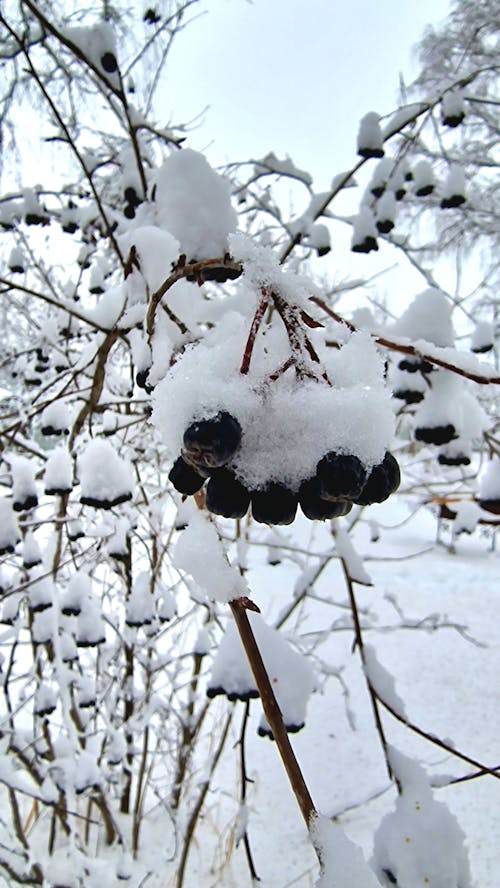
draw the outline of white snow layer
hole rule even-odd
[[[122,458],[118,456],[110,442],[97,439],[93,439],[86,445],[85,449],[78,458],[78,471],[80,479],[82,496],[104,502],[112,502],[121,497],[130,494],[135,487],[131,465]]]
[[[248,617],[286,726],[298,727],[304,725],[308,699],[315,687],[314,674],[309,660],[293,648],[279,632],[267,624],[260,615],[248,611]],[[228,621],[224,635],[220,643],[213,662],[209,682],[209,688],[217,689],[221,687],[227,695],[240,696],[257,689],[236,625],[232,621]],[[269,730],[267,722],[263,716],[261,723]]]
[[[212,598],[224,604],[247,594],[246,586],[236,567],[230,565],[215,527],[206,514],[200,511],[192,517],[187,528],[182,532],[174,551],[173,562],[175,566],[191,575],[197,584]]]
[[[494,458],[489,463],[480,481],[479,496],[481,500],[500,500],[500,458]]]
[[[61,446],[56,448],[50,453],[45,467],[44,478],[44,487],[46,492],[55,491],[62,492],[71,490],[73,482],[73,460],[66,446]]]
[[[374,647],[370,645],[364,645],[364,669],[366,676],[376,695],[402,717],[406,719],[406,714],[404,704],[402,700],[396,692],[394,678],[382,665],[379,661]]]
[[[315,888],[380,888],[380,884],[364,859],[361,849],[350,840],[339,825],[331,821],[325,816],[319,815],[310,822],[310,832],[313,843],[319,853],[322,863],[320,878],[315,884]]]
[[[203,154],[187,148],[173,154],[165,161],[158,174],[156,190],[157,220],[159,226],[169,232],[179,241],[181,250],[187,257],[189,261],[224,255],[228,248],[228,235],[237,229],[237,215],[230,202],[230,186],[210,165]]]
[[[451,319],[452,305],[443,292],[437,288],[431,287],[417,295],[394,326],[393,331],[398,335],[407,337],[411,339],[422,339],[442,347],[454,345],[454,331]]]
[[[151,293],[156,291],[171,273],[173,264],[178,258],[181,251],[178,241],[167,231],[163,231],[159,227],[152,225],[143,225],[124,235],[121,240],[124,250],[127,255],[132,245],[136,249],[140,270],[134,270],[127,280],[127,288],[133,287],[137,276],[142,275]]]
[[[393,747],[389,747],[389,758],[392,770],[402,789],[396,801],[394,810],[383,818],[375,836],[372,864],[382,884],[388,888],[395,884],[404,888],[422,888],[427,885],[431,888],[472,888],[472,884],[467,854],[464,843],[464,835],[456,819],[444,803],[435,801],[426,773],[423,768]]]

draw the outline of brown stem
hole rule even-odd
[[[251,668],[258,688],[264,712],[277,746],[291,785],[308,830],[312,819],[317,817],[317,812],[290,742],[277,701],[258,646],[249,621],[245,603],[240,599],[235,599],[229,603]]]
[[[418,357],[429,362],[442,367],[458,375],[476,382],[480,384],[500,384],[500,376],[487,377],[458,367],[451,363],[433,355],[425,353],[411,345],[401,344],[383,337],[374,337],[374,341],[378,344],[390,350]],[[356,326],[331,309],[323,300],[318,297],[313,296],[309,299],[325,311],[331,318],[344,325],[352,332],[357,332]]]
[[[363,636],[361,626],[353,584],[347,565],[344,559],[340,558],[348,590],[349,597],[355,632],[356,646],[358,647],[362,663],[364,668],[366,661]],[[389,778],[393,780],[393,775],[389,759],[387,742],[378,706],[378,698],[367,676],[366,670],[364,670],[365,677],[373,712],[376,727],[380,740],[384,755],[385,763]]]
[[[245,744],[247,727],[250,710],[250,700],[246,700],[239,741],[240,763],[241,780],[240,799],[243,806],[246,801],[247,782],[252,782],[247,774],[246,761],[246,749]],[[248,864],[252,880],[255,882],[261,881],[257,873],[253,859],[247,827],[242,837]]]

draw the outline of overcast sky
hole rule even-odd
[[[165,114],[168,119],[191,119],[208,106],[203,123],[190,133],[186,145],[205,152],[212,164],[262,157],[272,150],[281,158],[288,154],[297,166],[312,174],[314,191],[328,190],[334,174],[351,167],[356,160],[356,139],[360,117],[372,110],[386,115],[397,107],[400,74],[408,85],[420,70],[412,50],[428,24],[439,25],[450,11],[448,0],[252,0],[206,0],[210,11],[196,19],[179,37],[169,61]],[[350,226],[336,229],[334,248],[318,270],[335,279],[366,278],[376,275],[375,298],[398,307],[426,285],[396,250],[385,246],[378,252],[360,256],[350,251]],[[290,216],[303,211],[302,201],[308,198],[304,188],[290,195]],[[360,191],[345,196],[352,210],[343,209],[336,201],[336,212],[356,212]],[[364,288],[348,296],[349,307],[364,301]]]
[[[210,0],[210,10],[189,26],[174,47],[168,80],[172,108],[179,114],[179,99],[182,95],[182,120],[196,115],[208,105],[204,125],[190,136],[189,145],[205,149],[212,162],[262,156],[272,149],[280,156],[288,153],[297,165],[310,170],[320,187],[327,187],[333,173],[352,164],[359,118],[370,109],[387,114],[396,104],[400,72],[409,83],[418,70],[411,51],[428,23],[436,25],[446,17],[450,4],[446,0],[255,0]]]

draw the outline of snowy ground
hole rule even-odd
[[[377,627],[366,631],[366,640],[375,646],[379,660],[394,677],[398,695],[403,699],[409,719],[489,767],[499,764],[500,650],[498,631],[499,557],[484,536],[459,537],[455,554],[435,544],[436,524],[431,514],[423,511],[392,531],[382,529],[380,542],[372,543],[366,523],[356,529],[356,543],[375,585],[370,588],[357,586],[359,606],[367,609],[366,621]],[[345,667],[341,675],[350,694],[346,700],[341,684],[333,676],[311,700],[306,728],[292,740],[317,809],[330,816],[336,815],[349,837],[362,846],[367,858],[371,856],[373,835],[383,815],[394,806],[395,793],[389,784],[356,651],[352,652],[352,632],[339,630],[328,633],[316,652],[333,667]],[[313,887],[318,872],[300,815],[273,743],[256,736],[261,704],[254,702],[248,756],[248,770],[255,782],[249,790],[249,832],[257,870],[264,888]],[[498,888],[500,881],[500,785],[494,777],[484,777],[435,790],[435,797],[449,805],[466,835],[475,888]],[[237,748],[230,750],[218,769],[218,779],[206,805],[207,842],[193,851],[186,885],[242,887],[252,884],[241,846],[228,857],[232,845],[231,820],[235,808],[225,802],[225,788],[237,775]],[[474,769],[414,734],[386,714],[383,719],[389,742],[424,765],[429,775],[463,776]],[[290,598],[298,569],[283,563],[280,568],[256,567],[249,572],[250,585],[265,617],[273,617]],[[331,562],[316,588],[337,602],[346,602],[345,584],[337,562]],[[318,604],[300,626],[301,633],[324,631],[341,610]],[[370,508],[370,518],[379,517],[382,524],[397,525],[408,513],[404,504]],[[316,523],[311,548],[320,553],[330,546],[326,529]],[[238,735],[240,712],[235,713],[235,741]],[[354,716],[354,726],[349,722],[346,705]],[[437,623],[447,623],[447,627],[431,629]]]

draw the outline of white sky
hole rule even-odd
[[[182,103],[181,119],[190,119],[209,105],[202,128],[190,135],[189,146],[206,150],[212,163],[262,156],[272,149],[279,156],[289,154],[297,165],[310,171],[320,189],[327,187],[334,173],[350,166],[355,158],[355,140],[360,116],[372,109],[384,114],[395,108],[400,71],[409,83],[418,70],[410,52],[428,23],[437,24],[445,18],[451,4],[446,0],[269,0],[210,0],[210,10],[189,26],[174,46],[167,80],[171,100],[167,97],[168,111],[176,109],[176,120]]]

